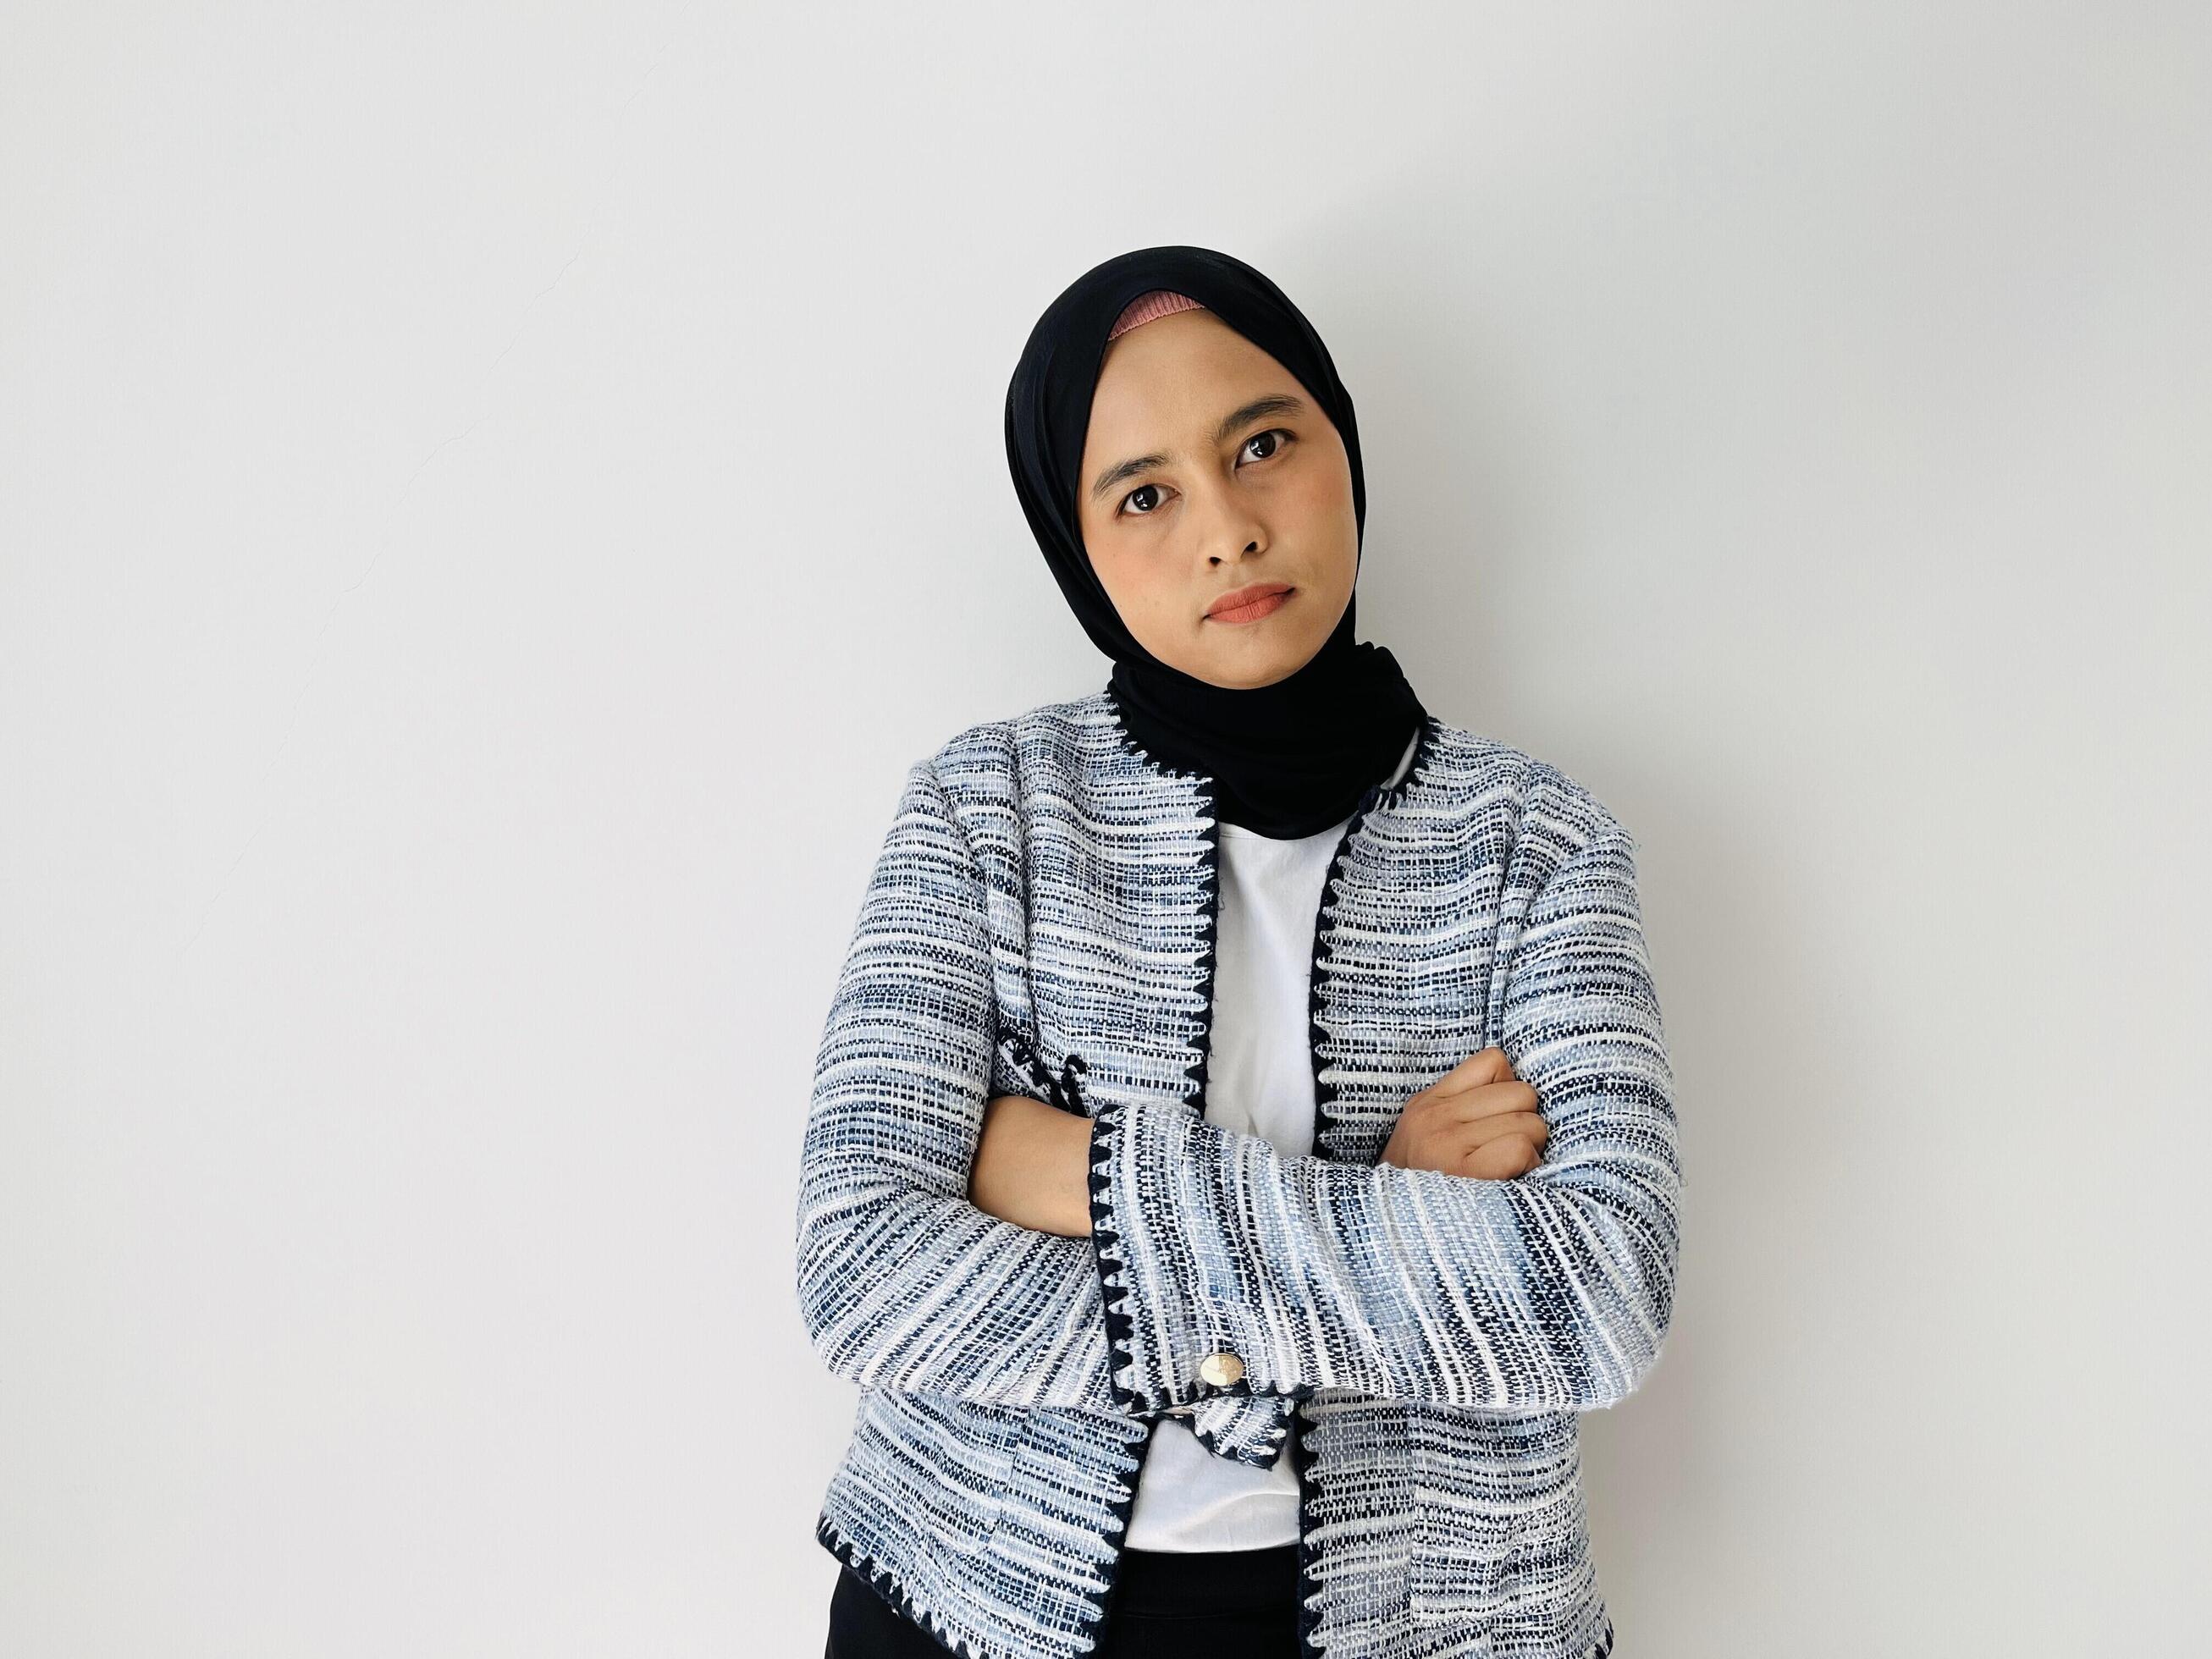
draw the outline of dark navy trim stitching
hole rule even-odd
[[[1315,1155],[1326,1156],[1323,1139],[1334,1124],[1334,1091],[1324,1081],[1321,1046],[1327,1035],[1320,1021],[1327,981],[1323,959],[1328,919],[1335,908],[1334,895],[1351,844],[1372,811],[1395,805],[1425,777],[1440,749],[1443,726],[1434,714],[1425,714],[1407,771],[1395,784],[1371,788],[1346,826],[1327,868],[1313,939],[1310,978],[1309,1046],[1315,1085],[1316,1112],[1312,1146]],[[1302,1408],[1295,1412],[1295,1465],[1299,1484],[1299,1638],[1301,1659],[1323,1659],[1317,1641],[1319,1584],[1314,1576],[1320,1553],[1313,1540],[1319,1488],[1310,1475],[1310,1416]]]
[[[896,1613],[949,1652],[965,1659],[982,1659],[978,1650],[964,1640],[958,1640],[934,1626],[934,1615],[923,1612],[888,1567],[878,1567],[824,1515],[817,1521],[816,1538],[832,1555],[851,1568],[860,1579]]]

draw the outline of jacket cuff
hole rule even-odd
[[[1261,1395],[1304,1399],[1312,1389],[1275,1373],[1275,1361],[1259,1337],[1264,1323],[1249,1302],[1239,1299],[1218,1206],[1235,1166],[1224,1150],[1231,1137],[1200,1119],[1184,1103],[1139,1101],[1095,1102],[1089,1150],[1091,1237],[1100,1270],[1111,1383],[1125,1411],[1156,1412],[1212,1400]],[[1263,1435],[1249,1449],[1272,1462],[1282,1437]]]
[[[1293,1401],[1283,1397],[1259,1396],[1243,1398],[1225,1396],[1200,1402],[1182,1417],[1200,1444],[1215,1457],[1261,1469],[1273,1468],[1280,1459],[1291,1432],[1297,1408]]]

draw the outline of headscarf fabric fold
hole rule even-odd
[[[1324,343],[1293,303],[1264,275],[1234,257],[1198,246],[1170,246],[1137,250],[1107,260],[1077,279],[1050,304],[1033,328],[1009,384],[1005,440],[1017,495],[1054,576],[1085,632],[1113,664],[1107,690],[1130,740],[1158,763],[1211,779],[1218,818],[1279,839],[1314,834],[1346,818],[1393,771],[1427,714],[1391,653],[1381,645],[1355,642],[1356,592],[1332,633],[1311,659],[1282,681],[1256,688],[1221,688],[1162,662],[1131,635],[1090,563],[1079,526],[1079,475],[1092,398],[1108,342],[1117,332],[1196,302],[1284,366],[1338,429],[1346,450],[1362,549],[1366,499],[1354,410]]]

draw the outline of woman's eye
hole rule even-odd
[[[1296,442],[1296,435],[1283,428],[1270,428],[1246,440],[1239,455],[1254,462],[1273,459],[1286,443]],[[1149,516],[1160,505],[1161,486],[1146,483],[1122,497],[1116,514],[1133,514],[1137,516]],[[1251,453],[1255,446],[1260,446],[1258,453]]]

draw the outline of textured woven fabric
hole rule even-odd
[[[1670,1073],[1636,896],[1632,837],[1586,788],[1526,753],[1430,718],[1407,777],[1370,793],[1343,832],[1315,934],[1310,1039],[1319,1107],[1314,1154],[1299,1158],[1203,1121],[1218,850],[1209,780],[1163,768],[1133,747],[1103,692],[969,728],[911,769],[862,903],[818,1051],[798,1205],[798,1301],[817,1354],[861,1391],[853,1435],[817,1520],[818,1538],[949,1650],[982,1659],[1085,1655],[1094,1648],[1152,1414],[1181,1412],[1218,1448],[1263,1464],[1288,1452],[1300,1474],[1302,1650],[1334,1659],[1597,1659],[1613,1630],[1593,1574],[1577,1459],[1577,1413],[1623,1400],[1656,1364],[1673,1304],[1681,1180]],[[1492,1042],[1536,1091],[1551,1131],[1543,1161],[1517,1181],[1488,1182],[1376,1163],[1405,1100]],[[964,1197],[985,1100],[1030,1092],[1092,1117],[1091,1237],[1064,1238],[996,1220]],[[1233,1387],[1201,1381],[1200,1362],[1227,1351],[1245,1367]]]
[[[1346,823],[1340,822],[1306,836],[1272,837],[1224,820],[1218,825],[1209,1058],[1202,1115],[1211,1123],[1262,1136],[1280,1151],[1295,1155],[1310,1152],[1316,1117],[1316,1091],[1308,1042],[1312,949],[1321,898]],[[1294,1543],[1299,1532],[1300,1489],[1292,1459],[1254,1468],[1251,1457],[1207,1447],[1179,1416],[1154,1426],[1123,1544],[1131,1549],[1217,1551]],[[1385,785],[1395,783],[1409,769],[1423,734],[1413,731]]]

